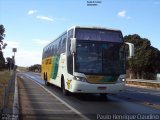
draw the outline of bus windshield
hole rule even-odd
[[[111,75],[115,75],[124,74],[125,72],[125,62],[124,47],[122,42],[102,42],[91,41],[77,40],[77,51],[75,61],[75,71],[78,72],[86,74],[94,74]]]
[[[97,41],[101,41],[116,42],[123,42],[123,37],[121,31],[106,30],[102,29],[86,29],[88,28],[84,29],[78,28],[76,30],[76,38],[80,40],[88,40]]]

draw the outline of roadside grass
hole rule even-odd
[[[4,96],[3,98],[4,92],[4,87],[0,86],[0,111],[2,109],[3,105],[3,100]]]
[[[8,82],[11,78],[11,73],[9,71],[5,70],[4,71],[0,71],[0,108],[1,110],[3,106],[3,102],[4,96],[5,86],[9,85],[8,84]],[[9,108],[10,108],[10,104],[12,104],[12,102],[11,103],[10,101],[13,101],[11,100],[13,99],[9,100],[9,104]],[[12,94],[11,97],[13,96]],[[10,99],[10,96],[9,97]]]
[[[0,71],[0,85],[7,85],[9,80],[10,80],[11,76],[10,72],[6,70],[4,71]]]
[[[14,93],[10,93],[9,95],[8,102],[9,100],[8,104],[8,108],[11,109],[13,108],[14,97]]]

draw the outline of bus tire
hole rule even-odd
[[[47,72],[45,75],[45,85],[48,86],[49,86],[49,83],[47,77]]]
[[[69,94],[69,93],[65,88],[65,82],[63,76],[61,82],[61,87],[63,95],[68,96]]]
[[[103,99],[107,99],[107,93],[100,93],[100,97]]]

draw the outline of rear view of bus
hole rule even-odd
[[[102,95],[104,95],[108,93],[117,93],[123,90],[124,90],[125,73],[126,71],[125,66],[125,62],[126,62],[124,45],[123,36],[120,30],[115,30],[97,27],[86,27],[77,26],[70,28],[67,32],[67,34],[66,51],[59,56],[64,58],[63,59],[63,64],[61,61],[61,57],[58,64],[59,67],[58,73],[57,77],[62,76],[58,79],[52,80],[52,78],[49,79],[50,83],[54,84],[54,82],[55,82],[57,86],[61,87],[64,94],[68,93],[69,90],[69,92],[78,93],[99,93]],[[133,46],[129,44],[130,50],[130,56],[132,56]],[[58,85],[55,81],[59,81]],[[60,68],[62,65],[64,69]]]

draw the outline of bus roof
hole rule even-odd
[[[69,31],[71,29],[80,28],[84,28],[88,29],[86,28],[91,29],[101,29],[105,30],[118,31],[122,31],[117,29],[108,28],[97,26],[80,26],[76,25],[71,27],[67,30]]]
[[[66,32],[72,29],[79,28],[81,28],[88,29],[86,28],[91,29],[96,29],[109,30],[114,31],[121,32],[121,30],[109,28],[102,27],[94,26],[80,26],[76,25],[69,28],[69,29],[61,34],[56,38],[58,38]],[[43,49],[50,45],[52,42],[56,40],[56,39],[52,41],[43,48]]]

